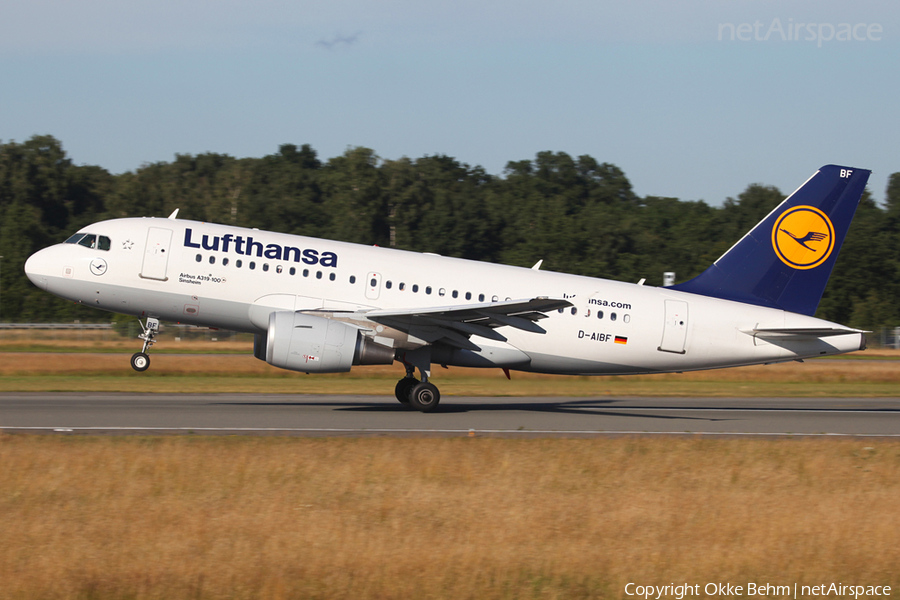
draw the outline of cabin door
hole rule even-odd
[[[143,278],[163,281],[167,281],[167,265],[172,235],[172,230],[156,227],[150,227],[147,236],[142,267],[140,275]]]
[[[665,319],[661,344],[658,349],[661,351],[685,354],[685,345],[688,326],[688,306],[687,302],[678,300],[665,300]]]

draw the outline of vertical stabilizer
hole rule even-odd
[[[692,280],[667,288],[713,297],[780,309],[801,314],[814,315],[870,174],[869,170],[827,165],[819,170],[704,272]]]

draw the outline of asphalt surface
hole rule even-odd
[[[19,432],[70,434],[87,433],[105,434],[210,433],[261,435],[441,435],[544,436],[591,436],[616,434],[817,435],[900,436],[900,398],[641,398],[627,397],[559,398],[537,397],[514,398],[444,397],[437,412],[423,415],[385,396],[311,395],[76,393],[1,393],[0,398],[0,430],[10,433]]]

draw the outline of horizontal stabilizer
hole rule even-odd
[[[863,330],[846,328],[759,328],[750,330],[741,330],[744,333],[766,339],[805,338],[818,338],[852,334],[869,333]]]

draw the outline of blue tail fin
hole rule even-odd
[[[869,170],[827,165],[820,169],[705,271],[696,278],[669,288],[697,294],[774,308],[807,315],[814,315],[870,174]]]

